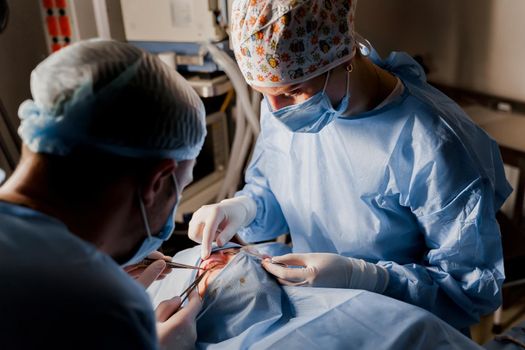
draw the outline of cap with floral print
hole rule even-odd
[[[231,39],[237,62],[248,84],[263,87],[274,87],[303,82],[321,74],[350,59],[354,53],[354,13],[357,0],[235,0],[232,6]]]

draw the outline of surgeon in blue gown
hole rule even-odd
[[[22,142],[21,159],[12,175],[0,187],[0,349],[193,349],[195,340],[195,318],[201,306],[198,296],[190,295],[188,304],[179,310],[180,298],[164,301],[156,311],[152,309],[144,287],[167,272],[163,254],[154,251],[174,232],[174,217],[183,189],[191,182],[193,165],[206,136],[204,104],[182,76],[168,67],[157,57],[126,43],[112,40],[91,39],[74,43],[45,58],[31,73],[31,99],[22,103],[19,109],[20,125],[18,132]],[[146,267],[136,265],[148,256],[156,261]]]
[[[290,233],[294,253],[274,258],[278,262],[305,267],[299,269],[264,263],[265,268],[285,285],[363,289],[404,301],[425,308],[465,333],[483,315],[491,313],[501,304],[501,287],[504,277],[500,231],[495,215],[512,190],[505,177],[497,143],[470,120],[456,103],[427,83],[423,68],[406,53],[394,52],[382,60],[369,43],[355,32],[353,26],[356,1],[330,0],[298,0],[264,1],[235,0],[232,9],[232,42],[238,64],[248,84],[265,96],[261,106],[261,130],[246,176],[246,185],[233,198],[200,208],[190,222],[189,237],[202,243],[202,257],[209,256],[212,241],[220,245],[230,240],[238,230],[243,241],[252,242],[270,240],[284,233]]]

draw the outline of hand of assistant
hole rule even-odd
[[[346,257],[331,253],[308,253],[304,254],[289,254],[281,256],[276,256],[271,259],[267,259],[263,260],[263,267],[271,274],[277,277],[280,283],[287,285],[338,288],[343,288],[362,289],[380,293],[384,292],[388,283],[389,276],[387,270],[381,266],[367,262],[361,259],[357,259]]]
[[[155,280],[158,280],[162,279],[168,275],[172,270],[171,268],[167,267],[165,261],[171,261],[171,257],[164,255],[158,251],[153,251],[147,258],[158,260],[147,266],[142,265],[140,263],[124,267],[124,271],[126,272],[140,283],[147,289]]]
[[[250,198],[246,196],[240,196],[231,199],[227,199],[215,204],[203,206],[193,214],[192,218],[189,224],[188,235],[190,239],[202,244],[201,253],[201,258],[204,259],[208,258],[211,252],[212,241],[216,241],[217,245],[221,246],[230,241],[239,229],[249,224],[255,218],[256,212],[256,203]]]
[[[194,349],[197,336],[196,329],[196,317],[202,307],[202,303],[199,296],[195,290],[189,294],[188,303],[178,311],[181,304],[181,298],[177,296],[172,299],[160,303],[156,310],[158,339],[162,349]]]

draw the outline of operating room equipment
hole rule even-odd
[[[273,264],[283,267],[293,267],[284,263],[278,262],[273,260],[271,256],[267,254],[259,252],[256,247],[255,245],[247,245],[241,247],[240,250],[241,251],[256,258],[257,260],[261,262],[264,260],[266,260]]]
[[[201,274],[196,277],[194,281],[190,283],[188,287],[180,294],[181,302],[179,309],[192,292],[197,288],[200,282],[204,277],[208,271],[209,270],[204,270]]]
[[[171,268],[180,269],[187,269],[204,270],[206,270],[197,266],[189,265],[172,261],[165,261],[167,267]],[[140,265],[147,266],[151,265],[153,263],[159,259],[146,258],[140,262]]]

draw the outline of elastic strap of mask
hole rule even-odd
[[[179,191],[179,186],[178,182],[174,173],[171,173],[174,184],[175,190],[177,201],[179,201],[181,196],[181,193]]]
[[[141,197],[141,195],[140,190],[138,193],[140,209],[148,237],[152,237],[152,236],[148,219],[147,218],[146,212],[143,201]]]
[[[350,61],[350,63],[345,68],[347,73],[346,88],[346,94],[348,95],[350,91],[349,92],[349,87],[350,75],[353,70],[353,66]]]
[[[326,90],[327,85],[330,77],[331,70],[330,69],[327,73],[327,74],[323,88],[323,90],[321,91],[325,92]]]

